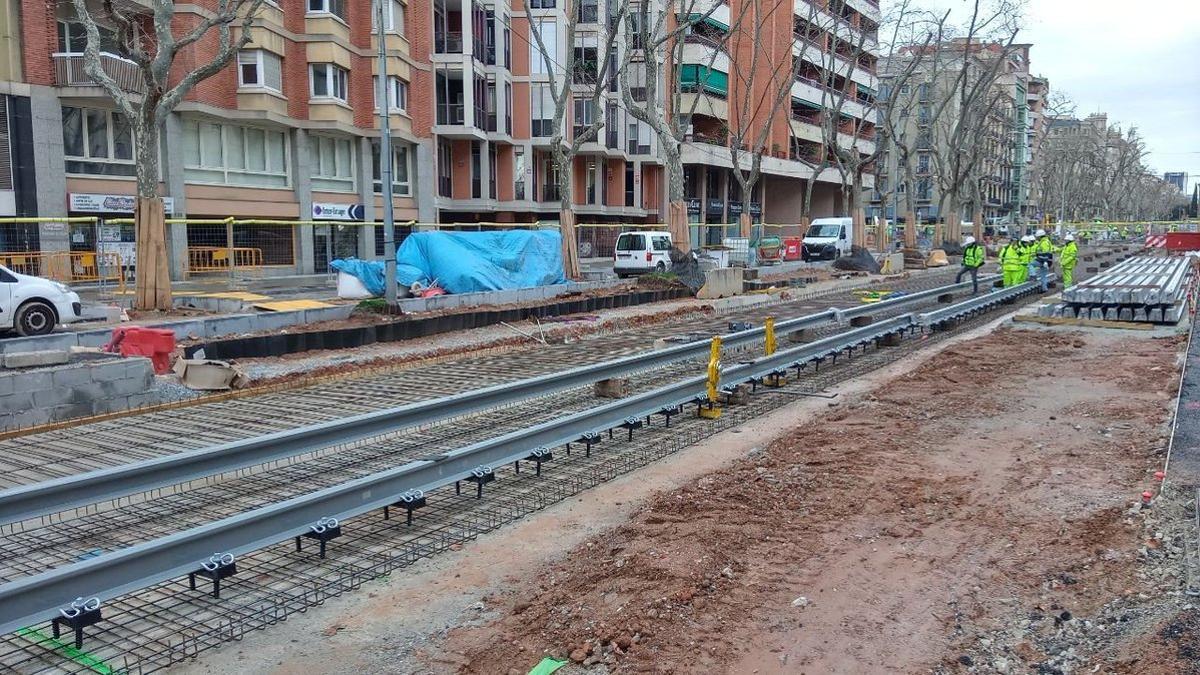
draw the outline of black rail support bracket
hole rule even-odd
[[[83,629],[102,621],[102,616],[98,598],[87,599],[78,598],[69,605],[71,606],[59,609],[60,615],[52,618],[52,633],[54,638],[58,639],[61,635],[61,627],[66,626],[74,632],[74,644],[76,649],[82,649],[83,639]]]
[[[189,573],[189,590],[197,590],[196,577],[203,577],[209,579],[212,583],[212,589],[211,594],[214,599],[220,599],[220,580],[236,575],[238,570],[234,558],[231,554],[214,554],[209,560],[202,562],[200,568]]]
[[[328,542],[343,535],[337,519],[330,517],[320,519],[317,524],[311,526],[310,531],[296,537],[295,540],[296,552],[302,551],[302,538],[308,538],[318,541],[320,545],[319,552],[319,557],[323,559],[326,557],[326,550]]]

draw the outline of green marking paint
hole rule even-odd
[[[36,629],[27,627],[17,630],[16,634],[26,638],[40,646],[45,646],[59,652],[67,658],[101,675],[113,675],[115,670],[101,659],[87,652],[75,648],[73,642],[69,643],[46,634]]]

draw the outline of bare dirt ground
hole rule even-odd
[[[363,589],[178,669],[182,672],[364,673],[525,673],[546,654],[573,661],[561,673],[655,672],[696,673],[1064,672],[1200,673],[1200,613],[1182,594],[1182,531],[1190,517],[1183,499],[1164,498],[1148,511],[1134,505],[1161,465],[1182,340],[1140,334],[1006,329],[952,345],[915,367],[913,357],[841,388],[844,404],[806,399],[649,467]]]
[[[525,673],[545,652],[604,672],[859,673],[979,670],[983,672],[1182,672],[1198,663],[1161,660],[1169,669],[1145,669],[1143,645],[1188,633],[1186,616],[1161,629],[1148,620],[1141,630],[1112,628],[1112,642],[1088,634],[1106,632],[1100,614],[1114,602],[1154,601],[1178,583],[1178,569],[1159,576],[1147,574],[1145,547],[1163,548],[1151,513],[1130,509],[1162,460],[1181,340],[1094,333],[1006,330],[960,345],[818,421],[795,428],[756,454],[652,497],[623,525],[590,539],[533,575],[518,579],[486,600],[496,618],[452,630],[443,643],[425,651],[432,672]]]

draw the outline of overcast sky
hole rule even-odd
[[[1158,174],[1169,171],[1187,171],[1193,186],[1200,178],[1200,0],[1153,0],[1137,2],[1126,0],[1028,0],[1026,26],[1016,41],[1034,44],[1030,55],[1032,72],[1049,78],[1052,89],[1066,92],[1076,103],[1079,118],[1093,112],[1108,112],[1110,121],[1137,127],[1145,139],[1150,153],[1148,164]],[[952,8],[958,13],[970,8],[970,0],[928,0],[928,4]]]

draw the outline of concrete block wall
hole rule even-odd
[[[159,402],[153,391],[154,379],[153,367],[149,359],[142,357],[115,357],[96,360],[89,360],[52,368],[29,370],[0,371],[0,430],[16,429],[76,418],[125,410]]]

